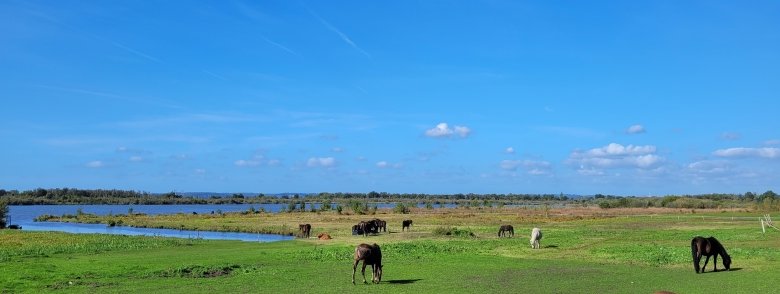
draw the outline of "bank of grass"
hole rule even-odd
[[[776,270],[780,263],[780,232],[774,231],[762,234],[756,216],[743,212],[700,211],[695,213],[676,211],[653,212],[636,210],[609,216],[599,214],[604,211],[557,211],[544,216],[537,211],[520,209],[480,210],[471,209],[401,214],[381,213],[375,216],[361,216],[329,214],[227,215],[209,220],[217,227],[220,219],[238,227],[273,225],[293,226],[300,222],[313,223],[315,232],[327,232],[334,236],[333,240],[302,239],[270,243],[167,239],[163,238],[108,236],[131,245],[87,249],[107,241],[93,235],[7,231],[0,231],[0,252],[17,252],[0,262],[0,292],[38,292],[55,290],[69,292],[206,292],[329,293],[361,292],[392,293],[488,293],[503,292],[546,293],[651,293],[660,289],[681,293],[747,293],[766,292],[776,288]],[[731,272],[695,274],[692,269],[689,242],[694,235],[716,236],[726,246],[734,261]],[[354,246],[361,242],[381,244],[386,272],[380,285],[350,284],[351,263]],[[388,220],[389,232],[367,237],[350,235],[349,229],[354,221],[375,217]],[[13,248],[44,246],[51,242],[64,249],[70,244],[93,244],[62,251],[47,249],[43,255]],[[531,249],[526,235],[534,225],[543,228],[542,249]],[[515,225],[516,238],[496,237],[498,225],[505,223]],[[177,219],[185,226],[203,222],[203,218],[188,216],[170,216],[166,221]],[[414,219],[412,232],[399,232],[402,219]],[[468,237],[451,232],[467,232]],[[362,282],[359,271],[355,280]]]

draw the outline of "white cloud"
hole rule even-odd
[[[608,145],[603,147],[591,149],[586,152],[585,156],[598,157],[616,156],[637,155],[642,155],[656,152],[656,147],[651,145],[639,146],[630,145],[624,146],[620,144],[611,143]]]
[[[514,148],[512,147],[508,147],[505,149],[505,153],[512,154],[516,153],[515,152]]]
[[[262,155],[255,155],[249,159],[241,159],[234,161],[234,165],[241,167],[256,167],[265,165],[270,166],[278,166],[281,162],[277,159],[269,159]]]
[[[258,166],[262,164],[263,163],[259,160],[252,159],[246,160],[240,159],[242,160],[237,160],[233,163],[237,166],[242,167],[254,167]]]
[[[442,122],[432,129],[426,130],[425,135],[429,137],[450,137],[456,135],[462,138],[468,137],[472,131],[470,128],[463,126],[455,126],[451,129],[447,123]]]
[[[140,162],[144,160],[145,159],[141,156],[131,156],[130,158],[129,156],[129,161],[136,162]]]
[[[330,150],[333,152],[339,153],[344,151],[344,149],[340,147],[335,147]]]
[[[311,157],[307,162],[307,166],[310,167],[321,167],[326,168],[335,166],[336,162],[335,158],[333,157]]]
[[[644,126],[637,124],[629,127],[626,131],[626,133],[631,134],[636,134],[645,133],[646,131],[644,127]]]
[[[603,147],[591,149],[584,152],[578,151],[572,152],[567,162],[572,165],[579,166],[581,170],[589,170],[592,168],[614,168],[633,167],[645,169],[655,167],[666,159],[656,154],[656,147],[651,145],[639,146],[630,145],[624,146],[620,144],[612,143]]]
[[[587,168],[584,166],[580,166],[580,167],[577,171],[580,175],[589,176],[602,176],[606,174],[603,170],[594,168],[592,167]]]
[[[93,161],[91,161],[87,163],[86,164],[87,167],[92,168],[101,168],[106,166],[104,162],[97,160]]]
[[[399,163],[390,163],[386,161],[380,161],[376,163],[376,166],[379,168],[399,168],[403,166]]]
[[[455,126],[454,128],[454,132],[459,136],[463,138],[467,137],[470,135],[471,131],[471,129],[467,127],[463,126]]]
[[[713,152],[714,156],[725,157],[757,157],[774,159],[775,158],[780,158],[780,148],[772,148],[768,147],[762,148],[754,148],[739,147],[735,148],[720,149]]]
[[[688,164],[687,168],[690,171],[699,174],[723,174],[729,171],[731,164],[726,161],[720,160],[702,160],[704,161],[699,161]]]
[[[526,160],[502,160],[499,164],[500,168],[509,171],[515,171],[519,168],[523,168],[528,174],[535,175],[543,175],[550,174],[550,172],[552,165],[551,163],[546,161]]]
[[[200,169],[196,169],[195,168],[194,173],[199,175],[203,175],[207,172],[206,171],[205,169],[198,168]]]

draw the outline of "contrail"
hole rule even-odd
[[[316,18],[324,25],[329,29],[339,35],[344,42],[345,42],[361,53],[370,58],[372,58],[370,54],[361,48],[355,43],[345,34],[325,20],[318,15],[313,11],[309,9],[309,12]]]
[[[263,40],[272,45],[291,54],[296,56],[300,56],[299,54],[292,50],[287,47],[273,41],[265,37],[262,37]]]
[[[111,44],[114,46],[127,51],[131,53],[144,58],[158,63],[163,63],[158,59],[156,58],[144,53],[129,47],[122,45],[122,44],[115,41],[111,41]]]

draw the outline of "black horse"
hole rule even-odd
[[[508,237],[513,237],[514,233],[513,226],[509,225],[502,225],[499,230],[498,233],[498,237],[506,237],[508,233]]]
[[[309,238],[311,230],[311,225],[309,224],[299,224],[299,232],[302,238]]]
[[[694,268],[697,273],[704,272],[710,256],[714,256],[714,271],[717,271],[717,257],[719,254],[722,258],[722,262],[727,271],[730,269],[731,262],[731,258],[726,251],[722,244],[718,240],[713,237],[703,238],[705,237],[697,236],[691,240],[691,246]],[[704,266],[700,268],[699,263],[702,256],[706,256]]]
[[[413,222],[412,220],[406,220],[402,221],[402,231],[404,231],[406,229],[410,230]]]
[[[358,245],[355,250],[353,265],[352,283],[355,284],[354,278],[357,266],[361,260],[363,261],[362,270],[364,283],[367,283],[365,277],[365,269],[367,265],[372,265],[372,283],[380,283],[382,275],[382,254],[379,245],[374,243],[373,245],[363,244]]]

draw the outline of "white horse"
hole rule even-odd
[[[530,241],[532,249],[536,249],[540,248],[540,241],[542,238],[542,233],[540,229],[538,228],[533,228],[532,231]]]

